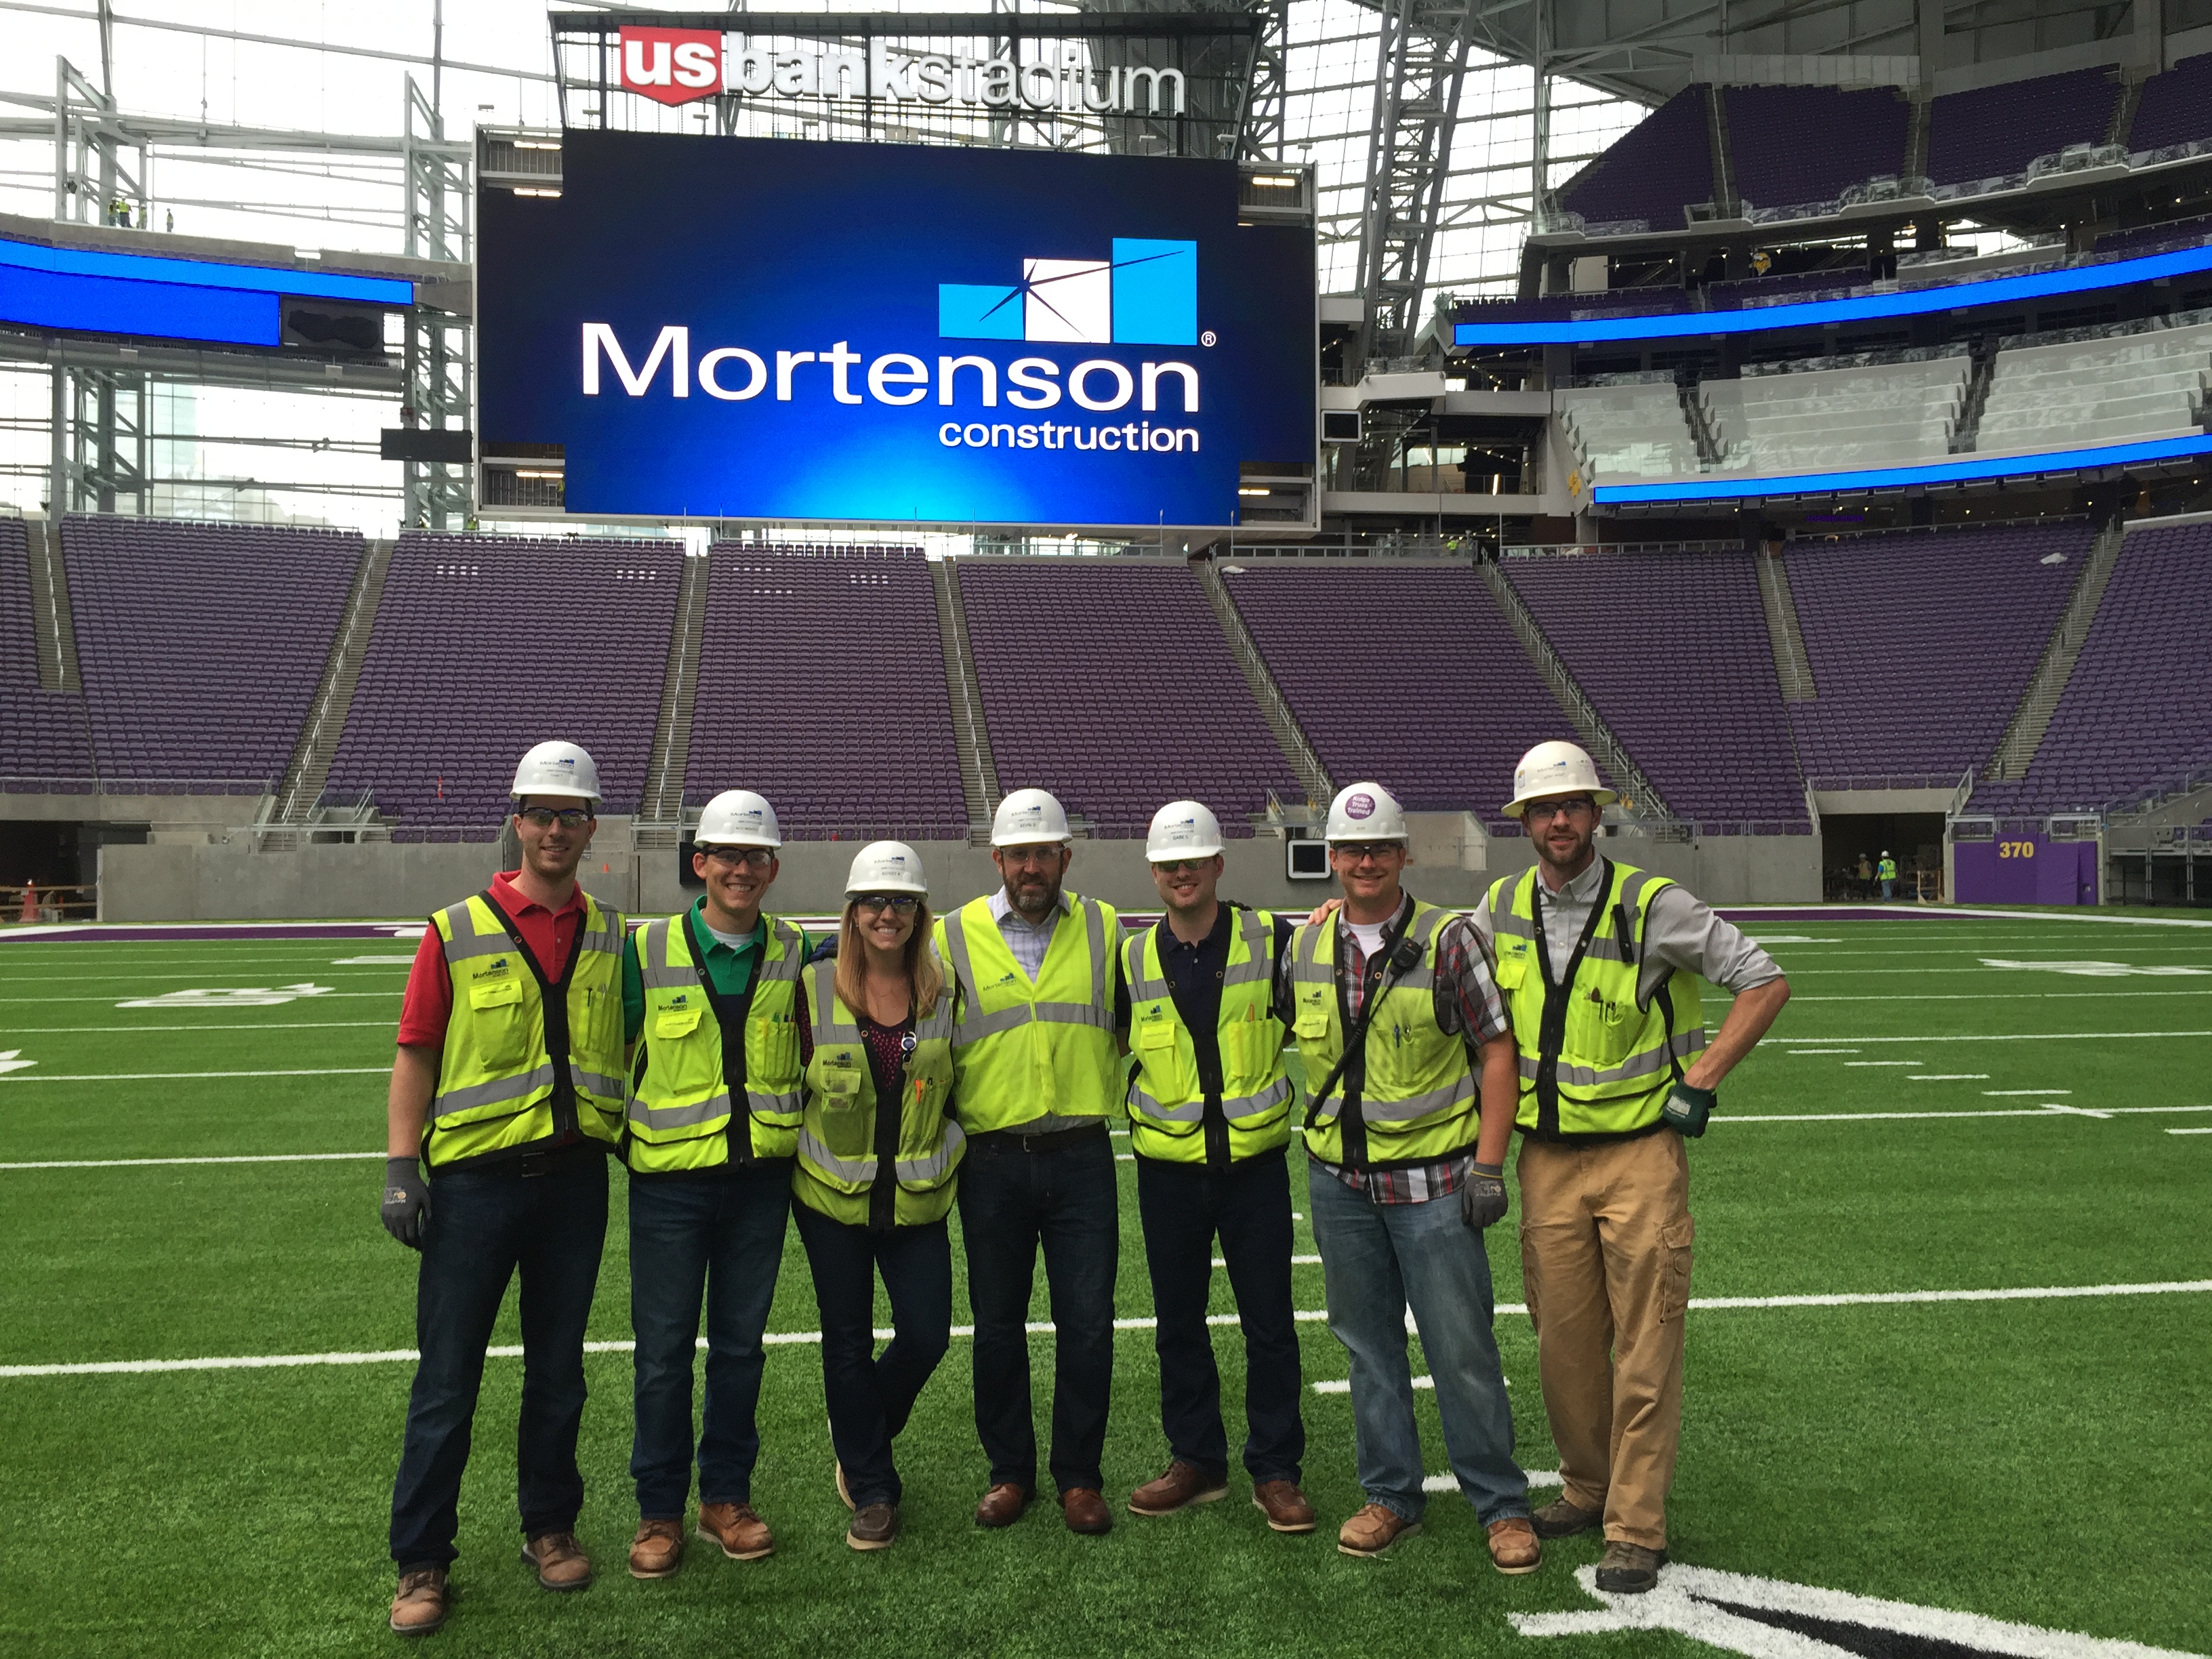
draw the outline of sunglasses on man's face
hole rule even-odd
[[[518,814],[522,820],[540,830],[549,829],[557,821],[562,829],[573,831],[580,830],[592,821],[592,814],[587,811],[578,809],[556,810],[540,806],[524,809]]]
[[[1154,861],[1152,865],[1154,871],[1172,875],[1189,872],[1200,872],[1209,867],[1212,860],[1209,858]]]
[[[727,848],[716,847],[701,849],[710,861],[732,866],[750,866],[755,868],[766,868],[775,857],[774,850],[769,848],[738,847]]]
[[[1370,858],[1382,860],[1402,850],[1402,844],[1396,842],[1339,842],[1333,845],[1332,851],[1348,863],[1358,863]]]
[[[851,902],[856,908],[878,914],[888,911],[899,915],[910,915],[916,908],[920,900],[915,896],[907,894],[878,894],[855,896]]]

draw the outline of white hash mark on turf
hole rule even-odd
[[[1611,1595],[1595,1589],[1595,1566],[1577,1568],[1576,1578],[1586,1593],[1604,1605],[1602,1610],[1507,1615],[1516,1632],[1525,1637],[1579,1636],[1629,1630],[1665,1630],[1753,1659],[1838,1659],[1847,1654],[1940,1644],[1970,1652],[2021,1659],[2178,1659],[2172,1650],[1986,1618],[1983,1615],[1866,1597],[1812,1586],[1680,1565],[1662,1568],[1656,1588],[1638,1595]],[[1866,1645],[1840,1646],[1753,1616],[1760,1611],[1852,1627],[1867,1636]],[[1876,1632],[1913,1639],[1903,1644],[1881,1641]]]
[[[12,1073],[33,1067],[38,1062],[21,1059],[21,1049],[0,1051],[0,1073]]]
[[[411,965],[415,959],[412,956],[398,955],[365,955],[334,959],[331,965],[342,967],[374,965]]]
[[[1925,1061],[1918,1060],[1855,1060],[1846,1061],[1846,1066],[1851,1067],[1910,1067],[1923,1065]]]
[[[1905,1080],[1917,1081],[1945,1080],[1987,1080],[1990,1075],[1986,1073],[1917,1074],[1910,1077]]]
[[[2071,1090],[2051,1088],[2047,1089],[2029,1089],[1981,1091],[1985,1097],[2042,1097],[2070,1095]]]
[[[2165,1132],[2172,1135],[2189,1135],[2212,1134],[2212,1128],[2202,1127],[2184,1127],[2180,1128],[2169,1128]]]
[[[1421,1486],[1425,1492],[1451,1492],[1460,1490],[1459,1478],[1449,1472],[1425,1476]],[[1527,1483],[1530,1488],[1563,1486],[1563,1477],[1559,1471],[1523,1470]]]
[[[2204,976],[2212,974],[2212,969],[2179,965],[2134,965],[2118,962],[2098,960],[2032,961],[1981,957],[1984,966],[2002,969],[2053,972],[2074,976],[2116,977],[2139,975],[2152,976]]]
[[[1687,1304],[1692,1311],[2110,1297],[2212,1292],[2212,1279],[2137,1284],[1800,1295],[1759,1297],[1692,1297]],[[0,1366],[0,1379],[70,1375],[121,1374],[414,1362],[420,1355],[410,1349],[363,1352],[109,1361]],[[817,1332],[769,1333],[762,1340],[766,1346],[818,1345],[822,1335]],[[586,1353],[633,1352],[633,1341],[586,1341]],[[1154,1319],[1134,1317],[1113,1321],[1116,1331],[1146,1331],[1155,1328]],[[520,1358],[520,1346],[489,1347],[488,1358]],[[1296,1310],[1295,1321],[1318,1323],[1328,1317],[1322,1310]],[[1526,1304],[1499,1304],[1498,1314],[1527,1315]],[[1050,1322],[1031,1322],[1025,1327],[1030,1334],[1052,1334]],[[1208,1326],[1236,1325],[1236,1315],[1209,1315]],[[952,1337],[973,1339],[973,1325],[951,1327]]]

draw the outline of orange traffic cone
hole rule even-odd
[[[32,924],[39,921],[40,916],[35,884],[27,884],[24,890],[19,917],[20,923]]]

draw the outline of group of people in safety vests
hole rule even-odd
[[[693,1536],[748,1562],[775,1547],[752,1498],[767,1326],[788,1227],[796,1225],[814,1284],[829,1428],[823,1473],[849,1510],[848,1544],[877,1551],[897,1539],[902,1489],[893,1445],[952,1339],[954,1208],[971,1312],[975,1430],[988,1465],[975,1522],[1014,1525],[1041,1489],[1028,1321],[1038,1255],[1048,1282],[1054,1376],[1045,1474],[1072,1533],[1111,1529],[1103,1460],[1112,1386],[1125,1131],[1151,1287],[1166,1468],[1127,1495],[1127,1511],[1154,1519],[1228,1495],[1231,1457],[1207,1313],[1218,1248],[1242,1328],[1249,1498],[1275,1533],[1311,1534],[1293,1267],[1319,1265],[1328,1327],[1348,1356],[1359,1507],[1337,1531],[1343,1553],[1375,1557],[1419,1527],[1428,1486],[1412,1394],[1434,1387],[1452,1479],[1474,1508],[1498,1571],[1535,1571],[1547,1540],[1601,1529],[1601,1589],[1648,1590],[1666,1560],[1665,1500],[1675,1462],[1692,1237],[1685,1141],[1703,1133],[1720,1082],[1771,1025],[1789,988],[1767,954],[1678,884],[1598,850],[1609,791],[1581,748],[1542,743],[1516,769],[1511,802],[1534,857],[1463,915],[1414,898],[1407,816],[1378,783],[1340,791],[1323,829],[1340,897],[1293,919],[1221,897],[1230,847],[1204,804],[1176,800],[1154,817],[1145,848],[1162,914],[1143,927],[1066,886],[1073,840],[1061,804],[1040,788],[1007,795],[992,828],[997,888],[939,917],[916,851],[877,842],[853,859],[835,934],[816,937],[768,909],[783,842],[773,805],[744,789],[710,801],[693,837],[702,897],[683,912],[632,927],[577,884],[601,793],[591,757],[556,741],[524,757],[513,785],[520,866],[434,917],[410,972],[391,1085],[383,1224],[419,1255],[417,1364],[392,1510],[392,1629],[421,1635],[446,1621],[477,1390],[503,1296],[519,1273],[523,1376],[517,1478],[523,1560],[549,1591],[584,1589],[594,1570],[577,1536],[585,1339],[607,1226],[609,1153],[626,1167],[637,1514],[627,1566],[641,1580],[677,1574]],[[1510,1212],[1505,1156],[1516,1132],[1522,1271],[1562,1489],[1540,1508],[1516,1458],[1484,1232]],[[1720,1029],[1707,1035],[1700,979],[1734,994]],[[878,1279],[894,1334],[878,1349]],[[1319,1258],[1295,1254],[1304,1219]],[[1428,1374],[1413,1375],[1409,1322]]]

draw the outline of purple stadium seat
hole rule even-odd
[[[0,789],[83,788],[94,773],[84,699],[78,694],[40,690],[26,528],[20,518],[0,518]]]

